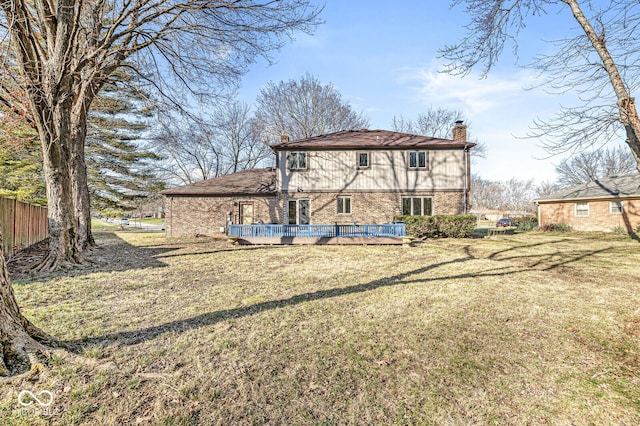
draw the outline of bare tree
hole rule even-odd
[[[556,172],[558,175],[558,184],[562,187],[567,187],[586,183],[603,177],[617,175],[628,174],[636,171],[636,164],[623,148],[614,148],[612,149],[596,150],[583,152],[561,162],[556,168]]]
[[[452,110],[440,107],[429,107],[425,113],[420,113],[415,120],[406,119],[402,116],[397,117],[393,116],[392,127],[394,131],[446,139],[452,139],[452,129],[455,122],[461,120],[466,121],[462,112],[458,110]],[[471,151],[473,157],[478,158],[486,158],[487,148],[485,144],[471,138],[470,132],[467,132],[467,138],[477,144]]]
[[[536,186],[536,198],[545,198],[561,189],[561,186],[556,182],[548,181],[544,181],[540,183],[540,184]]]
[[[314,136],[338,131],[359,129],[369,127],[369,120],[361,114],[356,113],[349,104],[344,101],[341,95],[331,84],[324,85],[315,77],[307,74],[299,80],[282,81],[278,83],[270,82],[260,92],[256,100],[257,108],[256,117],[261,126],[270,134],[287,135],[293,139],[302,139]]]
[[[269,161],[273,155],[261,132],[259,124],[252,114],[249,105],[239,102],[232,102],[217,111],[214,117],[215,133],[224,154],[224,174],[254,168]]]
[[[503,206],[503,199],[502,195],[503,189],[500,183],[498,182],[483,179],[479,176],[473,174],[470,194],[471,202],[474,209],[479,209],[500,210]]]
[[[54,269],[69,263],[83,262],[82,249],[91,243],[89,197],[84,151],[87,132],[87,116],[95,97],[118,69],[130,63],[137,64],[133,70],[155,87],[157,93],[178,102],[180,91],[201,98],[215,95],[221,86],[235,82],[257,56],[268,58],[268,52],[283,45],[285,39],[297,30],[310,31],[316,23],[320,9],[310,6],[310,0],[288,0],[260,2],[253,0],[150,0],[123,1],[107,0],[85,1],[70,0],[44,1],[0,0],[0,30],[11,42],[10,51],[0,53],[0,100],[12,113],[28,112],[28,120],[37,128],[42,148],[48,202],[50,246],[48,255],[40,265],[40,269]],[[28,352],[37,346],[34,339],[41,334],[26,322],[10,296],[10,285],[4,265],[4,259],[0,259],[0,285],[3,289],[0,304],[2,331],[2,359],[17,368]],[[18,106],[22,99],[19,93],[25,95],[26,103]]]
[[[151,143],[152,149],[164,157],[158,170],[160,178],[169,183],[191,184],[197,181],[219,176],[223,167],[223,153],[214,136],[214,130],[211,125],[200,122],[194,122],[184,117],[173,115],[173,116],[160,118],[160,128],[158,133]]]
[[[536,188],[533,180],[522,180],[515,178],[505,181],[494,181],[486,180],[474,175],[472,179],[471,201],[475,209],[503,210],[504,211],[508,210],[520,212],[531,212],[533,209],[533,201],[536,197]]]
[[[503,192],[503,207],[507,210],[519,212],[532,212],[534,206],[533,201],[536,197],[536,190],[533,179],[527,180],[523,180],[515,178],[511,178],[510,180],[503,182],[504,191]]]
[[[269,164],[273,155],[248,105],[237,101],[231,101],[230,103],[217,107],[210,117],[198,117],[174,114],[161,118],[161,130],[152,143],[155,148],[164,158],[159,172],[166,182],[187,184]]]
[[[95,97],[118,69],[131,63],[137,66],[132,68],[160,94],[179,104],[181,92],[201,100],[219,92],[220,88],[233,84],[257,55],[268,58],[268,51],[281,47],[286,37],[296,30],[310,31],[317,22],[318,8],[310,7],[310,0],[284,0],[276,2],[260,2],[253,0],[157,0],[119,1],[112,0],[84,1],[60,0],[56,2],[0,0],[0,27],[11,40],[11,50],[0,56],[7,59],[1,63],[3,77],[0,81],[0,100],[12,110],[27,110],[31,121],[38,130],[42,147],[49,211],[50,253],[39,268],[52,270],[64,264],[83,262],[82,250],[91,244],[89,197],[84,156],[88,112]],[[22,109],[15,106],[20,100],[10,89],[16,84],[26,96],[28,106]]]
[[[43,344],[55,340],[33,325],[33,324],[24,317],[15,298],[6,264],[4,253],[0,249],[0,297],[2,301],[0,312],[0,376],[6,376],[19,372],[25,365],[29,365],[29,354],[47,349]],[[0,246],[2,242],[1,228],[0,230]]]
[[[544,84],[556,91],[577,93],[583,103],[579,106],[564,108],[550,121],[541,120],[535,123],[539,132],[532,136],[546,136],[545,146],[550,153],[582,150],[595,144],[599,146],[617,138],[613,136],[624,129],[627,144],[636,163],[636,167],[640,170],[640,123],[632,94],[638,87],[640,52],[637,48],[640,38],[638,27],[640,23],[640,2],[612,0],[600,2],[569,0],[454,0],[453,5],[465,4],[472,21],[466,26],[467,34],[459,43],[441,48],[441,54],[450,61],[446,69],[451,73],[465,74],[478,65],[487,74],[501,55],[506,44],[510,44],[517,53],[517,37],[529,19],[554,13],[566,13],[579,27],[573,36],[554,42],[555,53],[539,55],[531,65],[545,77]]]

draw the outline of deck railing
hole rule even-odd
[[[229,225],[229,235],[242,238],[255,238],[259,237],[270,238],[332,238],[336,237],[341,238],[347,238],[402,237],[406,236],[405,223],[394,223],[390,224],[358,224],[338,225],[324,224],[302,225],[263,224],[241,225]]]

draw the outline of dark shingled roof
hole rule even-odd
[[[276,193],[275,181],[276,175],[273,169],[269,168],[267,169],[255,169],[242,171],[227,175],[201,181],[192,184],[169,189],[163,191],[160,193],[168,196],[195,195],[217,195],[221,196],[244,195],[272,195]]]
[[[460,149],[477,145],[473,143],[395,132],[384,130],[364,130],[352,130],[317,136],[300,140],[278,143],[271,146],[275,150],[295,150],[299,149],[310,150],[355,149],[415,149],[419,148],[428,149]]]
[[[611,176],[573,187],[565,190],[559,191],[548,196],[535,201],[543,203],[546,202],[591,199],[613,198],[640,197],[640,174],[635,173],[621,176]]]

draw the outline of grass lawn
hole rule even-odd
[[[478,240],[436,240],[417,247],[373,246],[240,247],[211,239],[166,239],[163,234],[126,231],[96,233],[100,247],[93,256],[104,263],[49,276],[13,276],[16,295],[28,319],[65,342],[83,347],[75,354],[60,350],[42,357],[36,371],[0,383],[0,424],[182,425],[237,424],[602,424],[640,424],[640,242],[618,235],[525,233]],[[22,390],[53,392],[54,402],[41,417],[36,404],[21,409],[17,395]]]

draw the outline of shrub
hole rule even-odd
[[[568,232],[572,231],[572,227],[570,225],[563,223],[558,223],[556,224],[551,224],[545,225],[542,229],[543,231],[548,232]]]
[[[627,232],[625,228],[620,226],[617,226],[612,229],[613,233],[620,234],[626,234]]]
[[[527,218],[529,219],[519,222],[519,224],[518,229],[522,231],[530,231],[538,227],[538,223],[536,219],[534,218]]]
[[[473,215],[437,215],[433,216],[396,216],[393,220],[405,222],[407,234],[419,238],[466,238],[471,236],[476,226],[476,217]]]

